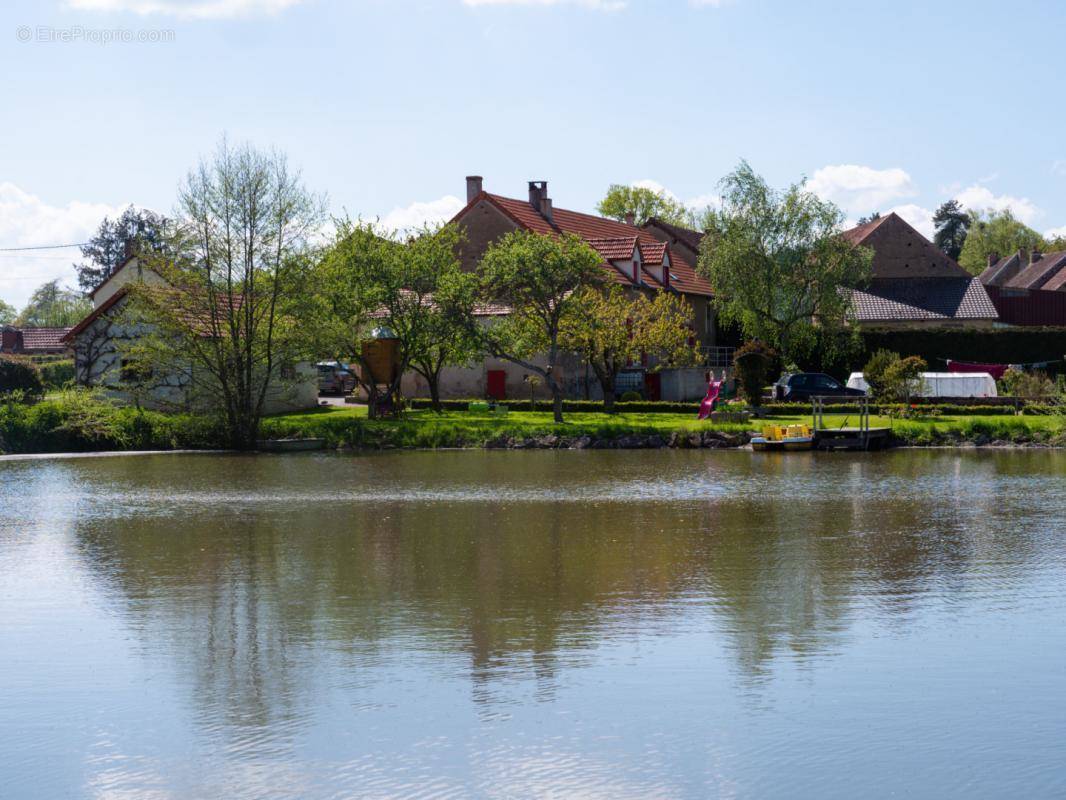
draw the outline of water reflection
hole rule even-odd
[[[360,796],[702,796],[715,792],[783,796],[806,781],[833,796],[825,771],[856,763],[900,788],[909,785],[877,744],[860,739],[874,719],[890,742],[919,738],[935,784],[946,790],[958,766],[931,762],[942,726],[915,732],[912,715],[934,708],[950,718],[951,692],[925,694],[913,666],[956,663],[942,643],[962,631],[983,632],[989,641],[964,646],[971,691],[984,691],[989,676],[1020,663],[1031,671],[1030,687],[1055,680],[1037,651],[996,652],[1018,629],[1061,617],[1064,600],[1061,482],[1066,462],[1058,453],[923,453],[827,457],[665,453],[448,453],[359,457],[182,457],[0,464],[0,569],[24,577],[51,565],[67,578],[64,595],[49,587],[0,596],[0,611],[23,632],[8,638],[42,660],[68,632],[61,611],[80,605],[106,635],[96,661],[115,672],[117,712],[85,700],[95,727],[69,733],[88,759],[77,769],[60,770],[58,786],[87,794],[134,793],[331,796],[360,789]],[[76,668],[37,688],[52,722],[62,718],[64,703],[53,700],[87,679]],[[1034,747],[1051,731],[1065,733],[1060,700],[1025,720]],[[6,744],[0,752],[19,758],[15,789],[25,789],[43,751]],[[1055,786],[1065,779],[1057,761],[1044,758],[1028,778]],[[916,688],[883,708],[878,675]],[[974,748],[1016,721],[1001,717],[968,733]],[[25,664],[0,668],[16,687],[35,683]],[[0,723],[25,726],[31,712],[19,704]],[[157,703],[167,722],[142,719]],[[1044,628],[1042,635],[1064,644],[1066,634]],[[1014,696],[1011,714],[1033,702]],[[798,737],[822,729],[821,743]],[[200,769],[175,763],[192,754]]]

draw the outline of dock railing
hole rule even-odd
[[[843,398],[832,396],[815,396],[811,397],[812,405],[812,425],[816,443],[821,439],[821,435],[831,430],[850,433],[854,434],[854,438],[862,449],[868,449],[870,444],[870,406],[868,397],[848,398],[849,402],[854,400],[859,407],[858,417],[859,421],[857,428],[853,431],[849,428],[845,429],[843,424],[847,422],[847,417],[838,429],[831,429],[827,427],[824,421],[826,401],[839,401]]]

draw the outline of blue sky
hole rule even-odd
[[[590,211],[610,182],[653,182],[687,201],[713,198],[717,181],[743,157],[777,186],[808,176],[813,189],[841,204],[850,217],[895,208],[928,232],[928,211],[954,195],[973,207],[1009,207],[1040,232],[1066,227],[1066,144],[1060,98],[1066,75],[1050,44],[1066,26],[1066,5],[1049,2],[883,3],[649,0],[7,0],[0,11],[0,80],[7,112],[0,130],[0,248],[81,241],[106,214],[131,202],[168,212],[181,177],[223,135],[286,151],[311,188],[327,194],[333,211],[381,218],[396,226],[451,214],[463,195],[465,174],[483,174],[488,190],[522,197],[528,179],[548,179],[555,205]],[[19,306],[43,279],[73,276],[64,252],[0,258],[0,297]],[[170,40],[149,42],[87,41],[114,29]],[[78,41],[40,41],[66,32]]]

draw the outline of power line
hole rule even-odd
[[[41,250],[64,249],[79,247],[89,244],[87,241],[81,243],[77,243],[57,245],[37,246],[20,247],[0,248],[0,252],[19,252]]]

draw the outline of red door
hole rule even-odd
[[[503,370],[487,370],[487,393],[489,397],[495,400],[501,400],[506,399],[506,372]]]
[[[649,401],[659,401],[661,398],[661,375],[657,372],[646,372],[644,377],[645,381],[645,393]]]

